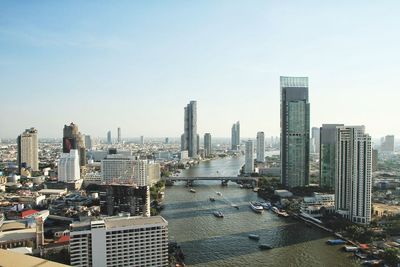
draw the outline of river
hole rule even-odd
[[[252,190],[240,189],[236,183],[230,182],[227,187],[221,186],[219,181],[196,181],[194,185],[195,193],[190,193],[183,183],[177,183],[171,187],[167,187],[165,197],[165,208],[161,214],[169,221],[169,236],[171,240],[176,240],[182,248],[185,255],[185,263],[189,266],[305,266],[360,266],[360,262],[354,259],[351,255],[340,250],[339,246],[329,246],[324,243],[332,237],[318,229],[306,227],[306,225],[291,218],[281,218],[268,211],[261,214],[254,213],[248,205],[249,201],[258,199],[257,195]],[[181,175],[190,176],[237,175],[240,168],[244,161],[244,157],[228,157],[199,163],[199,165],[183,171]],[[262,243],[269,244],[275,248],[269,250],[259,250],[258,245]],[[221,210],[225,217],[221,219],[214,217],[212,211]],[[260,241],[255,241],[248,238],[249,233],[254,233],[260,235]],[[239,210],[232,208],[230,204],[238,204]],[[208,201],[211,196],[216,198],[215,202]],[[221,192],[222,196],[216,195],[217,190]]]

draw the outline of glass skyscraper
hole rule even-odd
[[[308,185],[309,181],[309,171],[310,127],[310,107],[308,95],[308,77],[281,77],[280,78],[281,103],[281,183],[288,188]]]
[[[187,150],[189,157],[196,157],[198,154],[198,145],[199,143],[197,131],[197,101],[191,101],[184,109],[184,132],[181,137],[181,150],[183,151]]]

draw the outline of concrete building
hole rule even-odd
[[[264,132],[258,132],[257,135],[257,162],[265,162],[265,137]]]
[[[238,120],[236,123],[232,125],[231,134],[231,150],[235,151],[240,150],[240,123]]]
[[[376,172],[378,170],[377,165],[378,167],[378,151],[377,149],[373,149],[372,152],[372,172]]]
[[[207,159],[208,158],[211,156],[212,152],[211,135],[210,133],[205,133],[204,136],[204,155]]]
[[[245,142],[245,166],[244,170],[245,174],[250,174],[254,172],[254,147],[252,139]]]
[[[335,208],[335,195],[333,194],[326,194],[318,193],[314,192],[312,197],[304,197],[301,207],[301,212],[305,213],[312,217],[322,217],[323,215],[322,208],[324,208],[326,212],[334,212]]]
[[[395,140],[394,135],[386,135],[383,139],[381,146],[381,152],[389,153],[393,153],[394,151],[394,142]]]
[[[117,129],[117,141],[119,145],[122,141],[121,136],[121,129],[119,126]]]
[[[311,135],[310,148],[311,153],[319,153],[320,143],[320,128],[316,127],[312,127],[311,131]]]
[[[143,145],[144,145],[145,140],[144,142],[144,136],[140,136],[140,144]]]
[[[85,166],[86,164],[86,155],[85,140],[83,139],[83,135],[79,132],[78,127],[75,123],[70,123],[70,125],[64,125],[63,134],[63,153],[69,153],[71,149],[77,149],[79,153],[80,165],[81,166]]]
[[[110,129],[107,133],[107,144],[112,144],[112,137]]]
[[[128,157],[118,154],[113,155],[109,155],[104,159],[101,162],[102,181],[106,183],[134,183],[134,169],[136,163],[133,157]]]
[[[110,267],[115,266],[168,266],[168,223],[162,216],[155,216],[151,217],[111,217],[95,221],[75,223],[71,224],[70,229],[70,257],[72,266],[106,266]]]
[[[147,160],[136,160],[134,168],[134,183],[139,186],[146,186],[150,184],[149,180],[148,169],[148,165]]]
[[[308,77],[280,77],[281,103],[281,147],[280,151],[281,155],[281,181],[284,186],[289,187],[305,186],[309,184],[309,165],[310,133],[310,106],[308,98]]]
[[[31,128],[25,130],[22,134],[18,136],[17,140],[18,152],[17,158],[19,169],[24,168],[30,167],[34,171],[39,171],[38,146],[38,132],[35,128]]]
[[[147,165],[148,181],[148,185],[151,186],[161,180],[161,168],[159,163],[150,163],[148,164]]]
[[[371,201],[372,179],[372,154],[371,137],[365,133],[365,126],[342,126],[337,128],[336,161],[335,210],[353,222],[364,224],[369,224],[371,217]]]
[[[181,151],[187,150],[189,157],[197,157],[198,153],[198,145],[197,122],[197,101],[191,101],[184,109],[184,132],[181,137]]]
[[[336,143],[337,127],[344,125],[342,124],[323,124],[320,130],[320,146],[319,150],[320,150],[319,156],[320,182],[320,187],[325,188],[334,189],[335,185],[336,152]]]
[[[75,181],[80,179],[80,163],[78,150],[74,149],[71,149],[69,153],[62,153],[60,158],[58,161],[58,181],[63,182],[75,182]]]

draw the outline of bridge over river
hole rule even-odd
[[[174,176],[170,177],[164,177],[161,179],[167,182],[165,183],[172,183],[176,181],[185,181],[189,184],[191,184],[195,181],[199,181],[201,180],[206,181],[217,180],[221,181],[222,184],[225,185],[230,181],[231,181],[239,183],[246,183],[251,184],[254,186],[258,183],[259,177],[252,177],[232,176]]]

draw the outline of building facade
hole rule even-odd
[[[394,147],[394,143],[395,139],[394,135],[388,135],[384,137],[381,146],[381,152],[389,153],[393,153],[395,149]]]
[[[371,219],[371,201],[372,179],[372,150],[371,137],[365,133],[365,126],[342,126],[337,128],[336,161],[336,175],[335,198],[335,210],[353,222],[364,224],[368,224]]]
[[[281,147],[280,151],[281,155],[281,181],[284,186],[289,187],[306,186],[309,182],[309,165],[310,133],[310,106],[308,98],[308,77],[280,77],[281,101]]]
[[[320,128],[316,127],[312,127],[311,131],[311,135],[310,150],[313,153],[319,153],[320,143]]]
[[[323,124],[320,130],[320,146],[319,150],[320,150],[319,156],[320,182],[320,187],[330,189],[335,189],[335,184],[336,152],[336,143],[337,127],[344,125],[342,124]]]
[[[19,169],[23,167],[27,168],[28,167],[32,168],[33,171],[39,171],[38,146],[38,132],[35,128],[31,128],[25,130],[22,134],[18,136],[17,140],[18,152],[17,158]]]
[[[181,137],[181,150],[183,151],[187,150],[189,157],[197,157],[198,153],[198,145],[197,122],[197,101],[191,101],[184,109],[184,132]]]
[[[204,136],[204,155],[207,159],[208,158],[211,156],[212,152],[211,135],[210,133],[205,133]]]
[[[106,183],[134,183],[134,171],[136,162],[133,157],[129,157],[118,154],[109,155],[104,159],[101,162],[102,181]]]
[[[75,181],[80,179],[80,163],[78,150],[74,149],[71,149],[69,153],[62,153],[60,158],[58,161],[58,181],[63,182],[75,182]]]
[[[75,223],[71,224],[70,229],[70,262],[72,266],[106,266],[110,267],[115,266],[157,266],[164,267],[168,266],[168,223],[162,216],[155,216],[151,217],[110,217],[95,221]]]
[[[119,145],[122,141],[121,136],[121,129],[119,126],[117,129],[117,141]]]
[[[254,145],[252,140],[248,140],[245,144],[245,166],[244,170],[245,174],[250,174],[254,172]]]
[[[257,135],[257,150],[256,148],[257,154],[257,161],[260,162],[265,162],[265,137],[264,132],[258,132]]]
[[[234,124],[233,125],[231,131],[231,150],[236,151],[240,150],[240,122],[238,121]]]
[[[108,131],[107,134],[107,144],[112,144],[112,138],[111,131]]]
[[[79,153],[80,162],[80,166],[85,166],[86,164],[86,154],[85,141],[82,134],[79,132],[78,127],[75,123],[70,123],[70,125],[64,125],[63,134],[63,153],[69,153],[71,149],[77,149]]]

